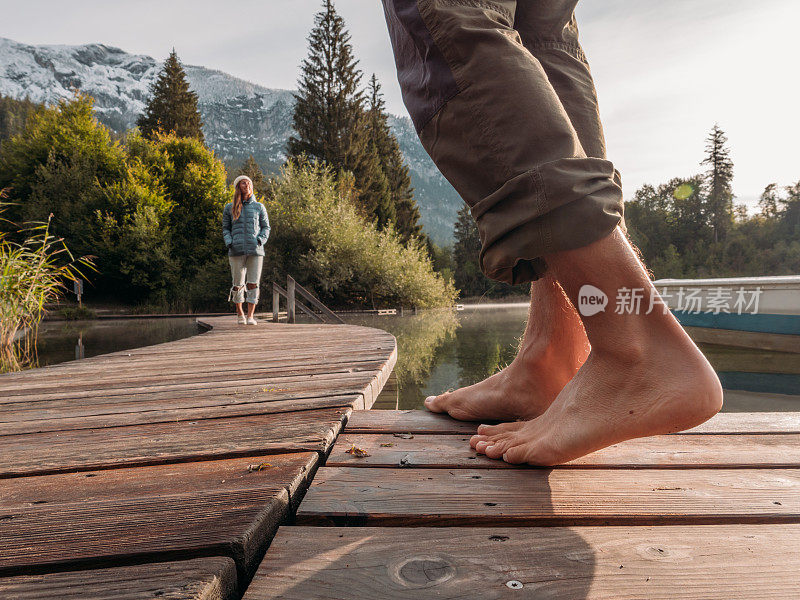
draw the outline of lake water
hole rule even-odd
[[[374,408],[399,409],[422,408],[425,396],[475,383],[496,372],[513,360],[524,328],[527,309],[525,305],[481,305],[456,312],[451,310],[420,311],[417,315],[394,316],[352,315],[345,317],[346,322],[386,329],[398,339],[398,360],[393,375]],[[800,354],[748,350],[708,345],[701,347],[719,374],[725,388],[725,411],[800,411]],[[184,338],[201,332],[194,318],[169,318],[50,322],[42,322],[39,333],[38,354],[40,366]]]
[[[171,341],[188,337],[199,333],[203,330],[198,326],[195,318],[162,318],[160,319],[121,319],[74,321],[45,321],[40,324],[37,345],[38,365],[43,366],[113,352]]]
[[[482,305],[460,311],[422,311],[416,315],[378,317],[374,316],[354,316],[346,318],[347,322],[381,328],[393,333],[398,341],[398,360],[393,377],[374,408],[399,409],[423,408],[424,397],[478,382],[501,369],[514,359],[525,325],[527,305],[502,306]],[[725,389],[725,403],[723,411],[733,412],[760,411],[800,411],[800,354],[752,350],[703,344],[702,349],[718,373]]]

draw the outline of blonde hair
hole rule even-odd
[[[232,208],[232,217],[234,221],[240,217],[242,209],[243,203],[242,193],[240,187],[241,181],[237,181],[235,188],[234,197]],[[250,181],[251,189],[251,196],[255,192],[252,182],[249,178],[243,176],[239,179],[243,181]]]
[[[235,190],[233,204],[231,212],[233,221],[237,220],[241,214],[243,202],[242,195],[238,185],[237,185]]]

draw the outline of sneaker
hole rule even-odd
[[[251,317],[247,319],[247,324],[252,325],[256,325],[257,323],[257,319],[256,321],[255,317]]]
[[[245,316],[243,315],[238,315],[237,318],[237,324],[241,324],[242,325],[247,324],[247,320]]]

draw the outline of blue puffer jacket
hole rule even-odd
[[[264,246],[270,234],[270,226],[267,212],[264,206],[252,195],[242,203],[242,211],[238,219],[234,221],[232,217],[232,209],[233,203],[226,204],[223,210],[223,235],[224,241],[229,250],[229,256],[254,255],[264,255]]]

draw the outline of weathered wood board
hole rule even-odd
[[[232,559],[225,557],[211,557],[162,563],[155,563],[100,569],[0,578],[0,599],[9,600],[136,600],[166,598],[170,600],[234,600],[239,597],[235,564]]]
[[[784,600],[796,598],[800,583],[800,552],[791,551],[800,547],[800,525],[744,525],[633,527],[473,528],[466,523],[461,527],[431,528],[420,527],[392,528],[368,527],[344,528],[282,527],[244,596],[244,600],[417,600],[424,598],[492,600],[518,598],[577,600],[729,600],[733,598]]]
[[[311,451],[325,452],[333,441],[348,408],[293,412],[290,418],[283,414],[200,420],[35,434],[0,436],[0,478],[27,475],[139,465],[145,465],[290,451],[302,452]]]
[[[372,411],[355,411],[348,420],[346,432],[351,433],[400,433],[398,432],[461,435],[475,433],[479,423],[457,421],[445,415],[431,413],[424,410]],[[704,424],[684,432],[682,434],[737,434],[741,433],[750,434],[800,434],[800,412],[761,412],[757,413],[720,413]]]
[[[18,573],[50,566],[58,569],[101,565],[148,556],[170,557],[214,553],[232,556],[243,570],[251,569],[276,527],[287,518],[292,496],[305,486],[318,461],[318,453],[293,453],[281,455],[171,464],[145,467],[11,479],[3,482],[0,535],[4,552],[0,553],[0,574]]]
[[[735,435],[707,435],[677,434],[631,440],[620,443],[562,465],[561,468],[614,468],[621,469],[654,468],[800,468],[800,434],[768,435],[739,434]],[[348,428],[337,441],[325,465],[355,467],[363,466],[395,468],[412,467],[450,468],[488,468],[499,469],[518,468],[502,461],[490,459],[474,451],[469,444],[470,436],[396,433],[376,434],[348,433]],[[347,451],[353,446],[366,451],[369,456],[359,456]]]
[[[316,470],[352,409],[372,406],[396,361],[396,342],[390,334],[362,327],[269,325],[238,327],[228,318],[208,320],[215,329],[200,336],[0,377],[0,598],[179,598],[232,600],[246,584],[278,526],[289,520]]]
[[[297,524],[410,526],[415,525],[443,526],[465,524],[485,526],[505,526],[607,524],[612,525],[734,523],[800,523],[800,469],[637,469],[395,469],[356,467],[326,467],[319,470],[297,514]]]

